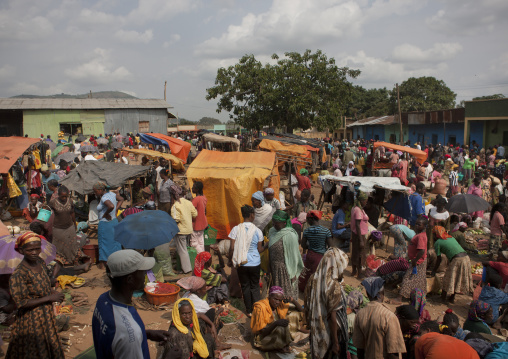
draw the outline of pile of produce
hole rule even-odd
[[[471,273],[473,274],[477,274],[482,275],[483,273],[483,265],[480,263],[476,263],[478,264],[473,264],[471,269]]]
[[[370,301],[366,295],[364,294],[363,293],[363,287],[360,287],[362,286],[356,288],[348,284],[347,284],[345,285],[344,286],[344,292],[345,290],[346,294],[349,294],[351,291],[356,290],[360,291],[363,295],[364,298],[363,303],[361,306],[361,308],[362,308],[367,305]]]
[[[476,229],[472,228],[474,229],[469,228],[467,231],[472,233],[473,234],[479,235],[484,234],[484,231],[481,229]]]
[[[147,291],[154,294],[171,294],[177,292],[177,287],[168,283],[164,283],[158,282],[155,285],[147,286]]]
[[[219,314],[220,320],[224,323],[232,323],[236,321],[237,320],[237,316],[235,312],[227,309],[226,309]]]

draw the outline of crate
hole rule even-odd
[[[204,231],[204,244],[207,245],[215,244],[218,231],[209,225],[208,226]]]

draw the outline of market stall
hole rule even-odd
[[[178,139],[170,136],[157,133],[145,133],[140,135],[141,142],[154,145],[158,145],[168,147],[173,155],[180,159],[184,164],[187,163],[187,159],[190,151],[191,151],[191,144],[187,142]]]
[[[122,151],[135,154],[136,155],[147,156],[148,158],[157,159],[162,157],[171,163],[172,169],[179,171],[184,171],[184,165],[183,161],[179,158],[171,154],[161,152],[147,149],[135,149],[123,148]]]
[[[279,191],[279,179],[275,153],[267,152],[224,152],[203,150],[194,160],[187,170],[187,178],[191,189],[194,181],[202,181],[204,186],[204,195],[208,198],[207,211],[207,218],[210,225],[218,230],[217,239],[227,239],[231,228],[243,221],[240,208],[246,204],[251,205],[251,197],[253,193],[264,189],[265,181],[269,181],[268,186],[274,189],[277,195]]]
[[[408,154],[416,158],[419,164],[423,164],[426,160],[428,156],[426,152],[416,149],[410,147],[402,146],[384,142],[378,141],[374,143],[374,151],[381,146],[388,150],[397,151]],[[379,161],[374,155],[374,160],[372,163],[372,171],[377,171],[381,169],[391,169],[393,165],[390,161],[386,159],[381,161]]]
[[[239,151],[240,147],[240,141],[236,138],[218,135],[213,133],[207,133],[202,136],[203,144],[203,148],[210,150],[216,150],[224,152],[230,152]]]

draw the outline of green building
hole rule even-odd
[[[508,145],[508,97],[502,99],[467,101],[465,105],[464,143],[470,144],[474,141],[482,147],[488,147],[501,144]]]

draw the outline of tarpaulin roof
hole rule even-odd
[[[421,164],[426,161],[426,160],[428,156],[424,151],[418,150],[410,147],[402,146],[384,142],[378,141],[374,143],[374,150],[378,147],[382,146],[388,149],[391,149],[400,151],[408,153],[413,156],[417,158],[418,162]]]
[[[316,139],[312,139],[288,133],[269,133],[275,137],[280,141],[288,142],[302,145],[307,144],[317,148],[324,144],[320,141]]]
[[[93,192],[93,185],[98,182],[103,182],[110,187],[114,188],[122,185],[129,179],[144,175],[149,168],[146,166],[140,166],[128,165],[121,163],[115,163],[100,161],[82,161],[75,169],[71,170],[67,176],[59,181],[60,184],[64,185],[70,190],[76,191],[81,194],[88,194]]]
[[[127,152],[128,152],[140,155],[145,155],[151,157],[159,158],[162,157],[171,162],[173,168],[177,170],[184,170],[184,165],[182,161],[182,160],[171,154],[166,153],[162,153],[157,151],[146,149],[135,149],[123,148],[122,151]]]
[[[264,138],[259,144],[259,148],[275,152],[281,152],[296,156],[305,157],[310,157],[310,154],[307,148],[303,145],[291,144],[274,140]]]
[[[203,136],[204,140],[206,141],[220,143],[231,143],[236,151],[238,151],[240,146],[240,142],[238,139],[226,136],[223,136],[212,133],[208,133],[204,135]]]
[[[143,134],[140,134],[141,140],[142,142],[151,144],[156,145],[160,145],[165,146],[170,148],[172,154],[182,160],[184,164],[187,162],[187,158],[189,153],[191,149],[191,144],[189,143],[170,136],[157,133],[147,133]]]
[[[25,151],[32,145],[40,141],[40,138],[30,138],[24,137],[12,136],[10,137],[4,137],[0,138],[1,145],[0,148],[0,173],[7,173],[18,158],[22,156]]]
[[[326,180],[350,184],[360,183],[359,189],[364,192],[373,192],[377,186],[384,189],[397,191],[406,192],[409,188],[400,184],[400,179],[393,177],[372,177],[368,176],[364,177],[360,176],[348,176],[338,177],[330,175],[318,177],[322,180]]]
[[[277,175],[270,179],[278,178],[277,166],[275,166],[275,152],[225,152],[202,150],[186,171],[191,189],[194,181],[202,181],[204,186],[204,194],[207,198],[207,218],[210,225],[218,231],[218,239],[226,239],[232,227],[242,222],[241,207],[246,204],[251,205],[251,197],[254,192],[262,190],[265,179],[272,174]],[[277,188],[273,187],[278,194],[278,181]]]

